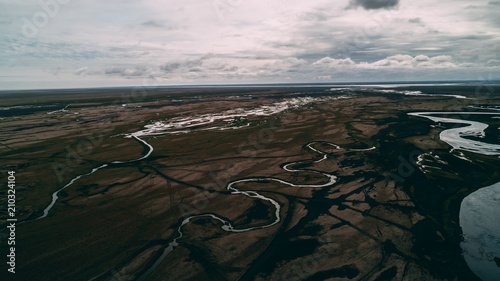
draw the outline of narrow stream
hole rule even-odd
[[[148,270],[137,279],[140,281],[145,280],[162,262],[179,244],[178,240],[183,237],[182,227],[192,221],[193,219],[203,217],[209,217],[222,223],[221,229],[226,231],[235,233],[251,231],[251,230],[267,228],[275,225],[281,221],[280,212],[281,208],[279,203],[273,199],[262,195],[255,191],[242,191],[233,186],[239,183],[246,182],[251,182],[274,181],[293,187],[305,187],[314,188],[325,187],[336,183],[337,178],[335,175],[310,169],[294,169],[289,167],[297,164],[308,163],[313,164],[321,162],[328,158],[328,154],[313,147],[317,142],[310,142],[305,146],[310,150],[323,156],[321,159],[313,161],[302,160],[285,164],[282,168],[289,172],[301,172],[306,171],[321,174],[327,177],[327,182],[320,184],[295,184],[276,178],[265,178],[259,177],[236,180],[228,183],[225,188],[230,191],[232,195],[244,195],[252,198],[256,198],[270,202],[275,208],[274,221],[268,224],[260,226],[245,228],[236,228],[229,222],[213,214],[205,214],[195,215],[185,218],[177,229],[178,235],[164,250],[162,254]],[[332,143],[322,142],[324,144],[332,146],[336,149],[341,149],[341,147]],[[352,149],[352,151],[366,151],[375,149],[375,146],[367,149]]]
[[[42,215],[36,218],[19,222],[17,224],[22,224],[39,220],[44,218],[48,215],[50,210],[53,208],[59,197],[60,192],[68,187],[81,178],[87,176],[91,175],[99,170],[109,166],[109,164],[103,164],[91,170],[91,172],[79,175],[75,177],[69,182],[65,185],[56,191],[52,193],[51,198],[52,198],[51,202],[44,210]],[[137,140],[145,145],[149,148],[148,152],[143,156],[139,158],[131,160],[125,161],[114,161],[110,164],[124,164],[139,161],[144,159],[150,156],[154,149],[150,144],[133,134],[129,137],[131,137]]]
[[[460,225],[463,231],[464,241],[461,245],[465,259],[471,269],[484,281],[499,280],[495,277],[500,276],[500,222],[500,182],[490,186],[482,188],[463,199],[460,211]],[[328,154],[314,147],[318,142],[309,142],[306,148],[320,155],[322,159],[316,160],[303,160],[285,164],[281,167],[287,172],[310,172],[320,174],[326,177],[326,182],[319,184],[294,184],[280,179],[268,177],[258,177],[235,180],[227,184],[226,189],[231,191],[231,195],[241,195],[266,201],[273,205],[275,209],[273,221],[264,225],[245,228],[239,228],[234,226],[228,221],[214,214],[203,214],[190,216],[184,219],[177,229],[178,236],[165,247],[161,256],[137,280],[145,280],[179,244],[178,240],[183,237],[182,227],[198,218],[207,217],[222,223],[221,229],[228,232],[236,233],[271,227],[279,223],[281,219],[280,214],[281,206],[276,200],[262,195],[255,191],[246,191],[238,189],[236,185],[247,182],[277,182],[291,187],[318,188],[325,187],[336,183],[337,179],[335,175],[310,169],[294,169],[293,166],[299,164],[315,164],[328,159]],[[440,134],[440,139],[450,145],[452,150],[461,150],[480,154],[500,157],[500,145],[464,138],[465,136],[484,137],[488,125],[480,122],[446,117],[438,117],[434,115],[462,114],[467,115],[500,115],[500,112],[416,112],[409,115],[427,118],[435,122],[463,124],[463,127],[444,130]],[[136,159],[124,161],[115,161],[93,168],[90,172],[76,176],[64,186],[52,193],[50,203],[43,211],[42,215],[34,219],[18,222],[20,224],[36,221],[47,217],[59,198],[59,193],[83,177],[88,176],[111,165],[125,164],[143,160],[149,157],[154,150],[153,146],[139,137],[165,134],[169,131],[180,127],[201,125],[230,117],[243,115],[240,111],[231,112],[219,116],[207,115],[202,118],[186,120],[180,119],[173,123],[166,124],[158,122],[141,131],[125,136],[138,141],[148,148],[146,154]],[[285,104],[280,103],[273,107],[261,109],[251,114],[267,116],[295,106],[299,104],[313,102],[308,100],[294,100]],[[332,146],[336,149],[343,149],[336,144],[324,142],[320,144]],[[373,147],[368,149],[351,149],[351,151],[363,151],[376,149]],[[68,105],[59,111],[65,111]]]

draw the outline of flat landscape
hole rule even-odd
[[[497,85],[469,84],[439,85],[407,85],[364,86],[287,85],[248,87],[147,88],[115,88],[0,92],[0,180],[7,183],[8,171],[16,171],[16,275],[11,279],[6,262],[1,263],[0,280],[2,280],[371,280],[495,280],[477,276],[482,269],[472,269],[463,244],[468,241],[461,226],[461,202],[468,196],[484,187],[500,183],[500,98]],[[460,133],[458,139],[443,139],[442,132],[466,126],[454,120],[465,120],[488,125],[477,134]],[[7,190],[2,184],[0,250],[8,254]],[[500,265],[500,254],[491,253],[483,260],[478,256],[476,261]],[[490,238],[499,243],[500,232]]]

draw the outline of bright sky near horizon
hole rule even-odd
[[[134,0],[81,1],[71,0],[0,0],[0,89],[76,88],[80,87],[169,85],[301,82],[467,80],[500,79],[500,1],[482,0],[473,1],[459,0],[430,1],[390,0],[340,0],[336,1],[316,0],[182,0]]]

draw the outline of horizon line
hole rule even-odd
[[[285,82],[265,83],[250,83],[222,84],[185,84],[145,86],[145,85],[126,86],[78,87],[44,88],[9,89],[0,89],[0,93],[8,92],[39,91],[48,91],[55,90],[59,91],[68,90],[88,90],[111,89],[122,89],[145,88],[151,89],[158,88],[168,88],[175,89],[186,88],[184,89],[193,88],[204,88],[208,87],[221,88],[236,87],[234,88],[245,87],[269,87],[292,86],[311,86],[309,87],[318,86],[329,86],[327,85],[338,86],[346,85],[348,86],[379,85],[402,84],[434,84],[457,83],[465,83],[500,84],[500,79],[495,79],[491,80],[421,80],[389,81],[361,81],[339,82],[301,82],[289,83]]]

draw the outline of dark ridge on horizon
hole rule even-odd
[[[209,88],[233,88],[250,87],[254,88],[279,87],[287,88],[296,87],[309,87],[348,86],[378,85],[405,84],[409,85],[416,84],[431,85],[453,83],[454,84],[466,84],[463,86],[482,84],[500,84],[500,80],[438,80],[436,81],[395,81],[373,82],[334,82],[328,83],[324,82],[320,83],[260,83],[238,84],[212,84],[172,85],[150,86],[120,86],[80,88],[53,88],[31,89],[22,89],[0,90],[0,94],[19,93],[40,93],[58,91],[70,92],[93,91],[100,91],[104,90],[111,91],[116,91],[134,89],[186,89]]]

